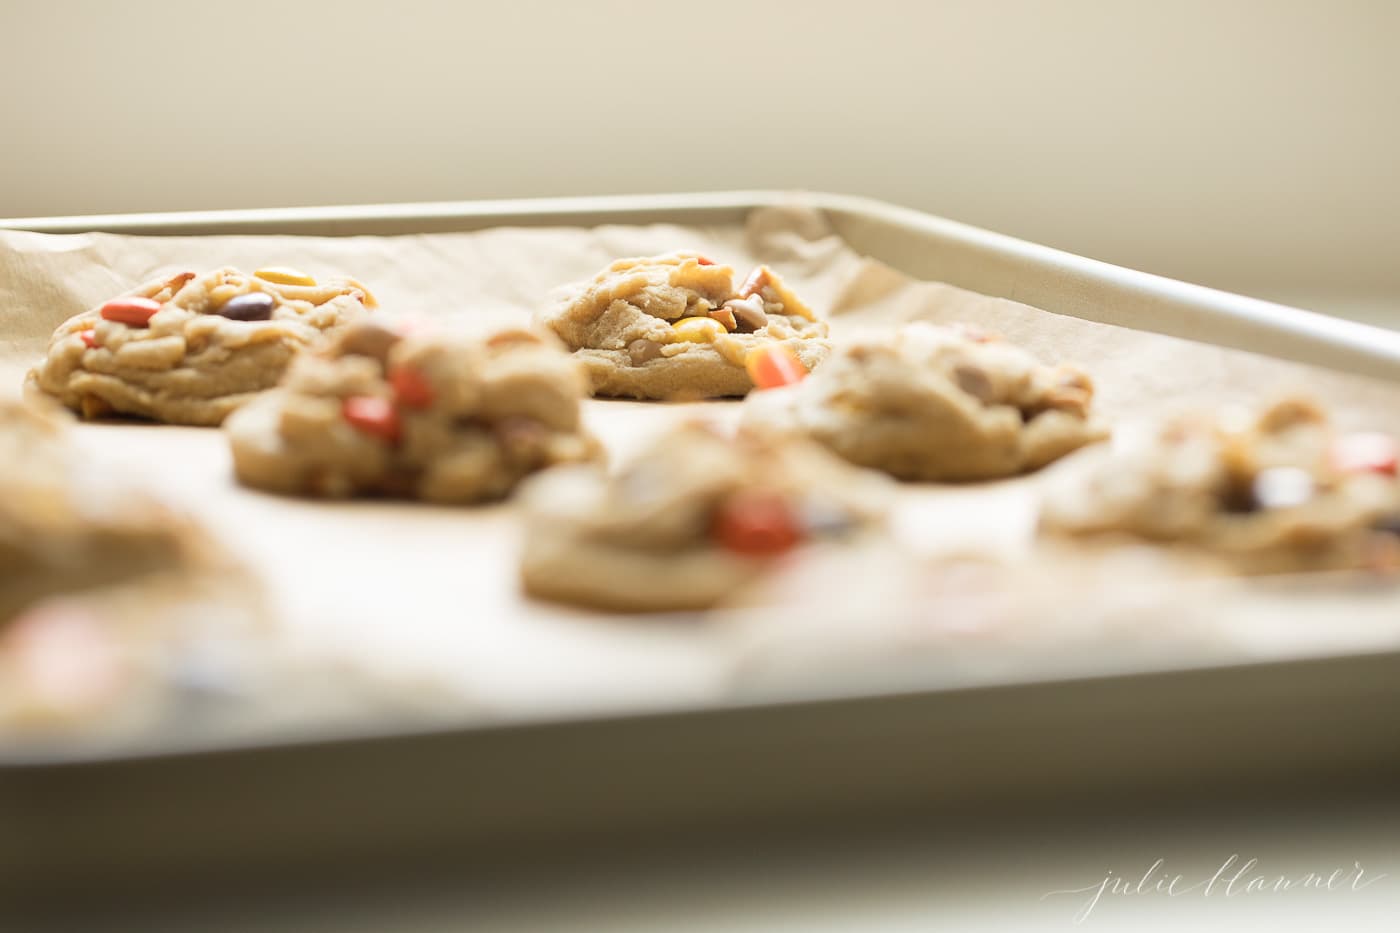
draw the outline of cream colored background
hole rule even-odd
[[[807,187],[873,195],[1123,264],[1326,309],[1369,309],[1400,302],[1400,120],[1399,2],[1184,1],[1165,4],[1111,0],[977,0],[645,4],[630,2],[333,3],[326,0],[59,2],[1,0],[0,216],[755,187]]]

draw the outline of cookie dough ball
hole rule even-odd
[[[252,631],[261,624],[260,606],[248,577],[197,525],[78,450],[70,438],[68,414],[61,409],[0,402],[0,735],[97,727],[151,712],[162,691],[161,675],[175,668],[181,653],[204,638],[196,629],[219,622],[226,638],[234,629]]]
[[[470,503],[504,497],[525,475],[548,466],[598,457],[601,447],[582,429],[580,403],[586,385],[577,365],[550,335],[519,329],[500,329],[486,334],[421,332],[405,336],[398,325],[374,319],[350,325],[322,352],[304,354],[293,363],[282,386],[241,409],[226,424],[237,476],[245,485],[287,494],[320,497],[383,495],[449,503]]]
[[[819,364],[830,351],[827,324],[789,290],[777,273],[762,265],[736,286],[733,269],[693,252],[678,252],[661,256],[617,260],[587,283],[574,287],[568,297],[541,317],[544,323],[560,336],[584,366],[594,395],[646,399],[692,399],[746,395],[755,385],[748,363],[754,349],[781,344],[807,371]]]
[[[55,331],[46,358],[29,373],[30,385],[90,419],[112,414],[136,416],[173,424],[216,425],[252,396],[277,384],[293,356],[327,331],[358,318],[376,305],[368,290],[353,279],[318,281],[305,273],[283,268],[268,268],[249,275],[230,267],[198,275],[189,271],[147,283],[135,291],[71,318]]]
[[[817,372],[793,386],[753,395],[746,401],[745,422],[761,429],[794,433],[813,438],[851,462],[883,471],[901,479],[920,481],[965,481],[1006,477],[1034,470],[1104,436],[1105,430],[1092,416],[1093,382],[1073,366],[1047,367],[1019,347],[969,328],[950,328],[921,323],[843,343]]]
[[[1187,545],[1221,556],[1245,572],[1278,572],[1313,569],[1342,569],[1394,563],[1400,558],[1400,484],[1396,479],[1396,440],[1381,434],[1337,435],[1320,409],[1307,400],[1287,399],[1256,415],[1235,411],[1180,416],[1155,425],[1127,425],[1109,444],[1051,477],[1042,506],[1041,527],[1046,533],[1083,538],[1120,535]]]
[[[43,596],[76,592],[153,573],[178,571],[208,562],[199,531],[188,521],[148,495],[125,484],[113,484],[98,465],[88,461],[71,443],[66,416],[59,411],[16,402],[0,403],[0,621]]]
[[[711,426],[693,423],[671,430],[612,476],[584,467],[554,470],[532,481],[525,491],[526,531],[522,560],[524,589],[537,597],[616,611],[697,610],[734,599],[741,588],[807,546],[852,541],[880,526],[890,485],[880,476],[850,467],[817,446],[801,440],[769,438],[745,432],[730,438]]]

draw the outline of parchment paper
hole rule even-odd
[[[1172,613],[1163,619],[1162,589],[1118,603],[1120,626],[1112,634],[1074,607],[1111,601],[1080,579],[1036,583],[1038,617],[987,638],[964,584],[936,614],[939,624],[906,624],[911,606],[892,604],[914,591],[927,611],[939,593],[880,582],[908,557],[934,559],[947,550],[1024,550],[1033,516],[1035,477],[973,486],[905,487],[898,520],[902,553],[873,557],[865,570],[835,568],[824,584],[834,595],[818,625],[805,609],[704,620],[616,618],[529,601],[518,593],[515,562],[518,533],[511,505],[456,509],[387,502],[317,503],[256,493],[235,485],[223,434],[217,430],[121,423],[81,425],[80,443],[133,472],[201,518],[250,564],[269,590],[290,639],[300,647],[450,683],[484,716],[572,716],[591,710],[689,706],[723,700],[764,686],[764,671],[790,672],[795,658],[803,678],[834,664],[852,670],[858,644],[874,658],[907,653],[911,640],[932,648],[947,672],[994,671],[997,676],[1044,674],[1052,665],[1046,645],[1134,643],[1161,660],[1167,640],[1198,660],[1202,644],[1267,654],[1400,644],[1400,604],[1388,592],[1327,589],[1312,601],[1196,588],[1202,605],[1237,609],[1188,626],[1176,589]],[[562,284],[585,278],[616,257],[695,247],[742,270],[759,260],[774,265],[813,306],[831,316],[834,336],[911,320],[974,321],[1025,346],[1046,361],[1076,360],[1094,376],[1099,406],[1111,419],[1147,417],[1172,409],[1256,401],[1301,389],[1331,407],[1341,425],[1400,432],[1400,387],[1191,342],[1076,319],[934,283],[918,282],[851,250],[816,212],[795,206],[756,210],[743,227],[498,228],[474,233],[338,238],[270,236],[148,237],[0,232],[0,391],[13,393],[59,322],[166,269],[286,264],[322,275],[352,275],[371,286],[385,309],[430,314],[493,312],[528,317]],[[684,413],[702,410],[722,420],[737,417],[739,402],[723,401],[682,405],[597,401],[587,404],[587,420],[618,458]],[[986,578],[987,591],[1015,590],[1023,570],[1011,565]],[[1310,622],[1282,618],[1302,602],[1311,606]],[[1036,651],[1016,653],[1033,631]]]

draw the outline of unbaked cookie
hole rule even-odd
[[[541,317],[584,364],[594,395],[648,399],[691,399],[745,395],[765,377],[757,349],[779,347],[804,372],[818,365],[830,351],[827,325],[786,286],[778,274],[762,265],[736,286],[733,269],[693,252],[678,252],[660,256],[617,260],[590,281],[573,288],[569,296]]]
[[[512,327],[483,334],[419,331],[404,337],[401,325],[374,318],[345,327],[322,352],[303,354],[293,363],[282,386],[246,405],[227,424],[237,476],[246,485],[288,494],[329,497],[383,494],[445,503],[467,503],[505,497],[525,475],[551,465],[594,458],[601,448],[580,426],[580,402],[586,385],[577,365],[550,335]]]
[[[711,426],[692,422],[663,435],[613,476],[585,467],[554,470],[531,481],[524,492],[526,527],[521,576],[527,592],[547,599],[618,611],[700,610],[734,598],[740,589],[806,545],[854,538],[881,526],[889,482],[876,474],[852,468],[814,444],[796,439],[772,439],[746,433],[731,438]]]
[[[39,598],[56,593],[71,593],[147,574],[175,570],[207,561],[203,541],[190,523],[149,496],[113,483],[94,465],[87,462],[73,446],[61,411],[15,402],[0,403],[0,621]]]
[[[74,445],[63,410],[2,401],[0,405],[0,734],[108,724],[151,707],[162,693],[163,678],[177,668],[185,650],[245,634],[261,626],[261,604],[244,572],[194,523],[85,455]]]
[[[814,438],[853,463],[879,469],[901,479],[923,481],[966,481],[1011,476],[1036,469],[1106,435],[1106,431],[1090,413],[1094,387],[1088,376],[1072,365],[1044,366],[1022,348],[969,327],[945,327],[919,323],[842,343],[817,373],[793,386],[753,394],[745,403],[744,421],[763,430],[790,432]]]
[[[55,331],[46,358],[29,373],[29,384],[89,419],[114,414],[137,416],[174,424],[215,425],[257,393],[276,385],[296,351],[316,341],[324,332],[359,317],[376,303],[366,288],[352,279],[319,281],[300,271],[270,267],[249,275],[229,267],[199,275],[187,272],[149,282],[133,292],[69,319]]]
[[[1400,484],[1396,478],[1397,441],[1383,434],[1336,434],[1324,413],[1307,400],[1283,400],[1255,416],[1237,411],[1180,416],[1152,426],[1125,425],[1111,443],[1049,477],[1040,525],[1047,532],[1078,537],[1125,535],[1166,543],[1182,543],[1222,557],[1246,573],[1391,565],[1400,559]]]

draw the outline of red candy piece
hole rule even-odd
[[[393,404],[386,399],[372,396],[351,396],[342,401],[342,415],[348,423],[361,432],[378,438],[390,444],[398,443],[401,435],[401,425],[398,413]]]
[[[80,333],[80,338],[87,348],[94,348],[98,345],[94,330],[85,330]]]
[[[723,547],[735,553],[753,556],[770,556],[783,553],[799,543],[802,537],[802,530],[798,519],[784,498],[778,494],[757,490],[745,490],[730,496],[715,513],[712,529],[713,538]]]
[[[148,327],[150,318],[160,310],[161,304],[149,298],[137,297],[124,297],[111,300],[104,304],[100,310],[101,318],[122,323],[132,327],[141,328]]]
[[[703,255],[699,255],[696,260],[699,265],[704,266],[716,265],[715,261]]]
[[[751,351],[745,359],[746,369],[755,386],[761,389],[774,388],[797,383],[808,375],[808,370],[792,349],[782,344],[772,344],[767,346],[761,346]]]
[[[389,375],[389,381],[398,402],[407,407],[421,409],[429,407],[435,399],[435,393],[431,384],[421,372],[407,367],[394,369]]]
[[[1330,453],[1331,462],[1334,469],[1344,475],[1371,473],[1393,476],[1397,475],[1397,465],[1400,461],[1400,448],[1394,438],[1380,433],[1357,433],[1339,437],[1333,442]]]

